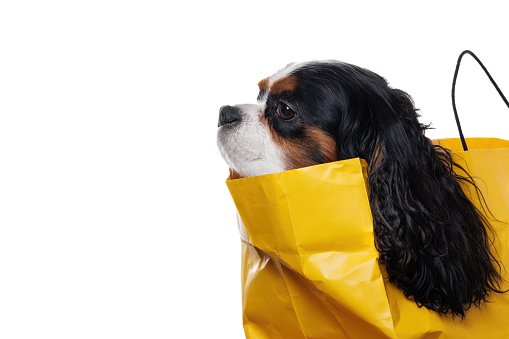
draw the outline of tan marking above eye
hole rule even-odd
[[[284,92],[293,91],[294,91],[297,85],[297,81],[296,77],[292,76],[288,76],[277,80],[271,84],[269,89],[272,94],[280,94]]]
[[[267,89],[268,87],[269,82],[269,78],[267,78],[269,77],[265,78],[258,82],[258,86],[260,90]]]

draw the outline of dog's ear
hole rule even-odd
[[[417,113],[412,100],[407,94],[399,90],[389,88],[385,82],[377,78],[377,85],[364,88],[351,98],[345,120],[349,120],[350,130],[340,132],[351,135],[338,135],[338,158],[354,155],[365,158],[368,162],[370,203],[373,216],[376,246],[380,254],[380,263],[385,266],[390,281],[402,289],[405,295],[414,299],[419,305],[443,314],[450,313],[462,317],[468,308],[485,300],[491,291],[499,292],[498,287],[501,280],[498,263],[490,251],[489,224],[463,192],[462,186],[469,185],[476,193],[480,193],[470,177],[453,161],[449,151],[439,146],[435,146],[423,135],[427,127],[419,123]]]

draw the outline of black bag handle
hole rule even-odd
[[[464,50],[460,55],[458,59],[454,75],[452,87],[452,104],[455,117],[462,145],[464,152],[468,150],[466,142],[464,137],[462,131],[459,119],[457,112],[455,100],[455,89],[457,77],[461,61],[464,55],[467,54],[471,55],[479,64],[482,68],[509,109],[509,103],[496,83],[486,68],[476,55],[472,52],[468,50]]]

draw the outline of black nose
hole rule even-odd
[[[240,113],[238,108],[231,106],[227,105],[220,108],[218,126],[219,127],[223,125],[232,123],[241,120]]]

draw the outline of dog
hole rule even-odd
[[[432,142],[424,135],[429,126],[419,122],[419,114],[411,97],[403,91],[390,87],[384,78],[364,68],[337,61],[314,61],[301,63],[292,63],[258,83],[259,91],[256,104],[227,105],[220,108],[217,138],[220,153],[229,166],[232,179],[269,174],[324,163],[353,158],[364,158],[368,164],[369,199],[373,217],[375,245],[379,253],[379,263],[385,267],[389,281],[397,286],[420,307],[423,306],[442,315],[450,314],[464,318],[466,310],[473,306],[479,307],[492,292],[500,293],[500,265],[491,251],[490,226],[487,220],[462,191],[463,184],[473,187],[479,198],[483,200],[481,192],[464,169],[453,161],[450,151]]]

